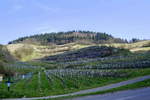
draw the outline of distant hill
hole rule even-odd
[[[131,42],[129,43],[125,40],[118,38],[116,38],[111,35],[104,33],[99,32],[83,31],[70,31],[66,32],[48,33],[36,35],[19,38],[19,39],[9,42],[10,43],[6,46],[10,53],[17,59],[23,61],[28,61],[36,59],[40,59],[45,57],[47,56],[51,56],[61,54],[65,52],[73,51],[84,48],[92,46],[104,46],[117,48],[121,48],[128,49],[133,52],[141,52],[150,51],[150,40],[144,40],[146,41],[138,40],[134,39],[134,42]]]
[[[68,31],[68,32],[48,33],[36,35],[24,37],[18,39],[13,41],[9,42],[9,44],[24,43],[33,44],[38,44],[45,45],[52,44],[61,45],[69,43],[77,42],[85,44],[90,44],[97,43],[95,44],[104,43],[123,43],[128,42],[119,38],[115,38],[112,36],[108,34],[99,32],[83,31]]]

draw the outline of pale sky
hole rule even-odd
[[[150,39],[150,0],[0,0],[0,44],[5,44],[12,40],[16,39],[20,37],[25,36],[42,33],[49,32],[67,31],[76,30],[85,30],[101,32],[105,32],[114,36],[117,37],[130,39],[134,37],[136,38],[145,39]]]

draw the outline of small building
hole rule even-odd
[[[0,74],[0,82],[4,81],[3,80],[4,75],[2,74]]]

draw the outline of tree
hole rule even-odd
[[[139,42],[140,40],[141,39],[133,38],[132,37],[131,43]]]

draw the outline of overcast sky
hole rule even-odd
[[[16,39],[19,37],[31,35],[40,33],[49,32],[65,31],[76,30],[87,30],[101,32],[105,32],[111,34],[116,37],[118,37],[130,39],[134,37],[137,38],[146,39],[150,39],[150,0],[0,0],[0,44],[5,44],[9,41]]]

